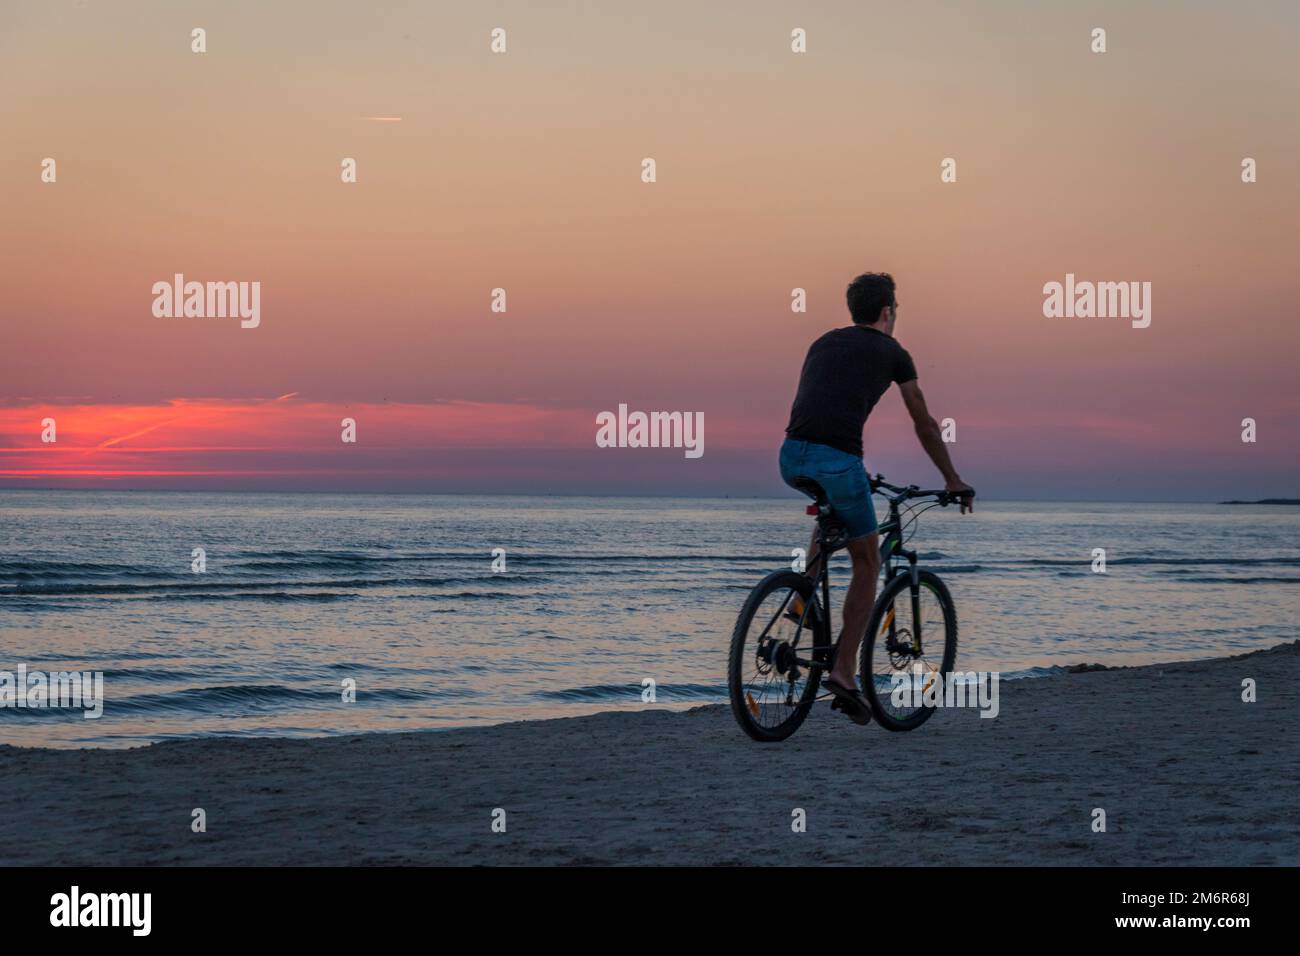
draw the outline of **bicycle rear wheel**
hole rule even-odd
[[[945,685],[955,665],[958,629],[954,604],[947,588],[936,574],[921,569],[914,589],[910,570],[902,570],[886,584],[873,609],[860,654],[860,681],[878,724],[891,731],[912,731],[931,716],[935,708],[925,702],[926,691],[932,691],[937,674]]]
[[[829,630],[816,598],[815,585],[804,575],[787,571],[771,573],[753,589],[743,607],[733,631],[728,666],[728,685],[732,712],[741,728],[753,739],[765,742],[778,741],[789,737],[803,722],[816,699],[822,672],[829,658]],[[802,597],[808,609],[800,621],[787,616],[794,593]]]

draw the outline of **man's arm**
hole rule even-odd
[[[946,490],[956,492],[972,489],[959,476],[952,462],[946,446],[942,439],[942,431],[929,412],[918,383],[915,379],[899,385],[906,406],[913,420],[917,436],[922,446],[944,477]],[[961,508],[962,513],[973,510],[970,499],[963,498]]]

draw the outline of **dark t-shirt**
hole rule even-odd
[[[909,353],[891,336],[872,328],[857,325],[827,332],[812,344],[805,359],[786,434],[788,438],[827,445],[858,457],[863,455],[862,431],[870,411],[893,382],[901,384],[918,378]]]

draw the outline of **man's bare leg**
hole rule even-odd
[[[863,638],[875,600],[877,579],[881,567],[878,532],[849,542],[847,548],[852,561],[852,577],[843,605],[843,627],[831,676],[834,682],[845,688],[855,688],[854,676],[857,670],[858,651]]]

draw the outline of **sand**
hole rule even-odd
[[[1237,657],[1003,682],[997,719],[980,719],[974,710],[943,710],[919,730],[905,735],[856,726],[821,703],[793,739],[765,746],[743,737],[726,706],[607,714],[452,731],[292,740],[204,739],[115,751],[0,748],[6,799],[0,818],[0,864],[172,865],[549,864],[1027,864],[1031,865],[1300,864],[1300,646],[1300,641]],[[1242,679],[1257,681],[1258,703],[1241,702]],[[191,810],[206,809],[207,833],[191,832]],[[1106,833],[1092,832],[1094,807],[1106,810]],[[505,809],[506,833],[492,832],[493,808]],[[807,831],[791,832],[793,809],[806,812]]]

